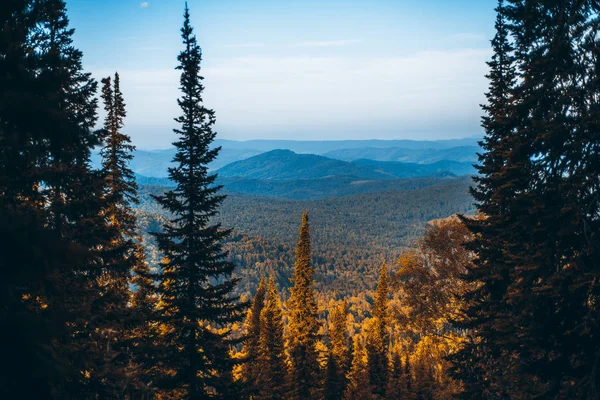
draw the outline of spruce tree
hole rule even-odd
[[[327,362],[324,393],[325,399],[338,399],[342,397],[347,383],[346,376],[349,370],[351,350],[349,346],[347,322],[347,302],[341,302],[331,311],[329,336],[330,346]]]
[[[30,39],[43,19],[31,0],[15,0],[1,3],[0,11],[0,85],[3,94],[0,98],[0,240],[2,247],[0,258],[0,327],[0,352],[4,355],[0,375],[0,397],[8,399],[17,398],[56,398],[56,390],[65,385],[65,378],[71,370],[65,358],[53,349],[52,340],[62,333],[62,316],[44,306],[52,296],[44,290],[51,277],[70,263],[82,260],[74,254],[71,244],[56,235],[47,225],[48,214],[44,206],[45,198],[39,189],[41,182],[41,165],[48,157],[48,136],[38,108],[43,102],[43,88],[33,67],[38,64],[39,54]]]
[[[243,367],[242,372],[243,379],[246,385],[250,395],[257,393],[259,386],[257,386],[257,377],[261,367],[259,359],[259,344],[261,333],[261,313],[265,305],[265,300],[267,292],[267,286],[264,277],[260,281],[259,285],[248,312],[246,324],[247,336],[244,346],[244,350],[246,361]]]
[[[492,361],[492,353],[498,358],[501,345],[493,349],[500,335],[507,337],[512,334],[512,324],[506,302],[507,289],[510,281],[510,268],[504,261],[505,251],[500,240],[503,231],[509,230],[510,222],[500,217],[502,210],[507,208],[516,188],[525,186],[523,171],[528,169],[526,159],[508,158],[517,139],[513,137],[514,121],[513,93],[516,77],[514,50],[511,43],[506,18],[506,10],[503,0],[499,0],[497,8],[496,34],[491,43],[494,54],[488,64],[490,71],[487,77],[490,82],[489,90],[486,95],[488,102],[483,108],[486,114],[482,119],[486,135],[480,144],[484,151],[479,157],[480,165],[476,166],[480,175],[473,178],[478,186],[472,189],[473,196],[479,204],[479,210],[487,216],[483,219],[462,219],[473,233],[483,233],[467,246],[479,254],[479,258],[475,259],[467,277],[472,282],[477,282],[480,286],[473,293],[468,293],[465,300],[471,306],[467,311],[468,319],[460,325],[478,333],[479,337],[466,341],[464,347],[454,358],[454,374],[465,383],[465,395],[481,397],[491,389],[484,387],[491,382],[490,376],[499,376],[504,368]],[[510,181],[515,184],[503,186]]]
[[[101,134],[93,130],[97,120],[96,82],[82,69],[82,53],[72,45],[73,30],[69,26],[65,4],[62,0],[47,0],[34,3],[32,8],[39,18],[36,25],[35,34],[30,36],[29,47],[33,54],[36,85],[39,90],[36,101],[37,121],[41,134],[36,140],[41,153],[36,169],[39,193],[43,198],[47,229],[70,248],[69,260],[44,281],[39,295],[31,296],[43,305],[43,313],[54,316],[56,330],[51,345],[70,367],[62,374],[63,382],[56,389],[56,396],[62,398],[83,398],[95,396],[95,389],[90,378],[103,368],[106,343],[102,336],[106,327],[103,320],[94,318],[104,312],[98,280],[107,270],[103,257],[103,250],[114,236],[114,228],[110,227],[103,215],[105,204],[103,174],[90,168],[90,153],[100,140]]]
[[[474,369],[473,380],[467,380],[467,389],[471,396],[492,397],[596,398],[598,377],[592,372],[598,360],[598,295],[598,233],[599,229],[598,164],[595,160],[599,142],[594,125],[598,118],[597,97],[597,7],[590,1],[543,2],[510,0],[506,6],[501,2],[498,8],[497,34],[493,44],[495,55],[490,64],[490,89],[484,122],[486,132],[478,182],[474,194],[479,209],[487,218],[477,221],[465,221],[476,237],[470,246],[479,253],[471,272],[472,278],[481,281],[481,289],[470,296],[474,303],[466,325],[478,336],[459,353],[456,362],[461,377],[466,377]]]
[[[292,279],[293,286],[290,290],[288,336],[288,350],[291,367],[290,376],[292,388],[292,398],[299,399],[316,398],[319,387],[319,379],[320,369],[318,361],[316,346],[318,337],[317,307],[313,285],[313,268],[311,264],[311,247],[308,215],[306,211],[302,217],[302,222],[299,232],[299,238],[296,250],[297,258]]]
[[[280,298],[273,277],[271,276],[268,283],[266,303],[261,313],[260,318],[259,363],[259,371],[257,371],[258,391],[257,399],[267,399],[282,400],[287,398],[287,369],[285,351],[284,330],[283,315]]]
[[[242,319],[242,312],[245,307],[233,293],[236,282],[231,276],[235,266],[226,260],[226,254],[222,249],[222,242],[231,232],[211,222],[225,196],[217,194],[222,187],[215,185],[216,175],[209,174],[207,165],[216,158],[220,148],[210,148],[216,134],[212,130],[215,120],[215,112],[203,106],[202,93],[204,88],[200,74],[201,51],[190,23],[190,15],[186,4],[183,27],[181,31],[184,48],[178,56],[182,96],[177,100],[183,114],[175,120],[182,126],[174,131],[180,136],[174,144],[176,148],[175,166],[169,169],[169,177],[177,186],[154,199],[172,215],[161,233],[154,233],[159,248],[165,255],[160,278],[161,301],[158,309],[159,321],[164,325],[162,361],[164,372],[157,383],[159,388],[183,399],[230,398],[234,396],[232,370],[234,363],[229,353],[233,340],[230,335],[232,324]]]
[[[353,343],[352,363],[347,377],[348,383],[344,393],[343,400],[357,400],[361,399],[368,400],[376,399],[376,396],[373,394],[369,379],[369,374],[367,368],[367,354],[360,335],[355,335]]]
[[[113,82],[110,77],[102,79],[102,97],[106,113],[104,128],[103,147],[100,152],[105,183],[105,217],[114,229],[115,236],[104,250],[104,262],[108,265],[108,269],[99,282],[106,312],[103,316],[111,349],[107,348],[105,369],[95,378],[102,380],[104,385],[111,384],[116,397],[122,397],[124,392],[134,393],[147,391],[148,380],[144,373],[144,364],[149,348],[146,342],[151,335],[148,324],[153,308],[153,286],[145,256],[140,233],[137,227],[137,218],[131,206],[139,203],[137,195],[137,185],[133,171],[129,167],[135,148],[131,143],[129,136],[121,132],[126,114],[124,99],[120,89],[120,78],[116,72]],[[135,285],[134,293],[130,295],[129,284]]]
[[[388,356],[389,336],[387,329],[389,295],[387,269],[387,265],[384,263],[381,268],[372,311],[374,322],[372,330],[368,333],[366,349],[368,357],[368,370],[370,382],[373,389],[373,393],[385,399],[389,372],[389,360]]]
[[[404,363],[404,375],[407,395],[411,395],[413,392],[413,378],[410,358],[408,353],[405,354]]]
[[[407,395],[405,377],[405,372],[403,367],[401,354],[399,350],[393,351],[392,362],[392,369],[389,375],[387,390],[386,391],[388,400],[399,400],[404,399]]]

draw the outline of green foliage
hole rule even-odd
[[[230,277],[235,265],[227,261],[221,243],[229,233],[218,225],[209,223],[225,196],[217,194],[220,188],[213,186],[216,176],[208,174],[207,165],[217,156],[219,148],[209,148],[216,134],[211,130],[215,120],[214,112],[203,105],[201,95],[204,89],[200,75],[201,52],[190,24],[190,16],[186,5],[184,24],[181,30],[184,48],[178,56],[182,96],[177,100],[183,114],[175,120],[182,126],[174,131],[180,136],[175,145],[177,151],[174,157],[175,166],[169,170],[171,180],[178,186],[154,198],[170,215],[163,231],[154,234],[158,247],[165,256],[159,278],[161,299],[158,308],[158,320],[163,326],[158,358],[163,367],[157,386],[171,396],[190,399],[213,398],[231,398],[234,394],[232,371],[234,362],[229,353],[229,347],[233,342],[230,333],[232,324],[241,320],[244,306],[233,293],[236,281]]]
[[[272,179],[276,180],[287,179],[314,179],[332,176],[352,176],[362,179],[388,179],[392,177],[371,168],[312,154],[297,154],[289,150],[274,150],[243,160],[232,163],[218,170],[219,175],[225,177],[240,177],[258,179]]]
[[[310,208],[312,225],[319,233],[313,241],[314,254],[312,258],[315,275],[315,288],[318,292],[330,294],[339,298],[345,295],[353,295],[375,288],[378,276],[377,266],[383,260],[396,260],[402,250],[415,242],[423,232],[427,221],[458,213],[471,212],[472,199],[468,192],[471,180],[463,178],[422,189],[357,195],[340,198],[314,201],[289,201],[231,194],[225,199],[215,220],[226,226],[235,226],[235,230],[224,246],[229,253],[229,259],[239,266],[235,273],[241,280],[238,287],[241,294],[251,294],[255,292],[261,276],[273,275],[280,288],[288,288],[293,268],[294,251],[291,245],[297,233],[297,223],[294,216]],[[148,225],[157,225],[149,219],[159,220],[167,215],[150,199],[150,195],[163,193],[163,187],[141,186],[140,191],[140,209],[145,217],[140,226],[143,232],[149,232]],[[147,236],[145,241],[151,257],[158,258],[158,253]]]
[[[471,272],[473,279],[481,282],[481,288],[469,296],[474,300],[466,326],[476,335],[459,355],[456,362],[459,376],[466,378],[467,393],[474,397],[549,398],[598,398],[598,376],[595,370],[599,359],[598,324],[600,317],[596,299],[600,293],[598,260],[600,227],[598,187],[599,165],[596,154],[600,142],[596,133],[598,84],[597,67],[598,36],[597,7],[590,1],[547,2],[511,0],[499,3],[493,59],[490,63],[490,87],[484,122],[486,133],[478,183],[474,195],[484,219],[466,223],[476,236],[470,248],[479,253]]]

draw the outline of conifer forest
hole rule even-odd
[[[271,399],[289,400],[600,399],[600,2],[593,0],[499,0],[495,6],[494,36],[488,39],[485,102],[479,108],[482,136],[471,142],[417,148],[417,143],[323,149],[286,148],[257,141],[240,147],[216,137],[219,111],[204,100],[212,81],[204,78],[203,44],[212,40],[193,20],[206,7],[202,1],[169,3],[179,15],[179,55],[171,60],[178,77],[177,113],[165,122],[176,127],[161,133],[173,144],[168,153],[144,152],[128,133],[128,119],[136,104],[128,99],[126,74],[116,71],[96,80],[74,38],[78,28],[69,21],[72,0],[1,0],[0,11],[0,399],[130,400]],[[166,157],[164,165],[145,157]]]

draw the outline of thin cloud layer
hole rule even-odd
[[[226,137],[297,138],[300,133],[304,139],[320,139],[325,132],[329,138],[390,137],[407,137],[418,132],[420,138],[449,137],[462,137],[479,132],[480,104],[484,102],[483,90],[486,86],[485,74],[487,70],[485,62],[490,56],[489,50],[473,49],[426,51],[403,57],[377,57],[362,60],[350,57],[249,57],[207,61],[203,70],[206,88],[204,99],[207,106],[216,110],[219,132]],[[128,127],[136,143],[162,141],[158,146],[167,147],[171,139],[172,118],[180,114],[176,102],[179,76],[176,70],[130,70],[120,71],[124,93],[128,103]],[[99,78],[110,72],[94,75]]]
[[[346,40],[341,40],[319,41],[310,41],[302,42],[298,43],[298,46],[307,47],[340,47],[355,44],[362,43],[364,40],[354,39],[344,39]]]

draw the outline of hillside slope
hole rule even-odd
[[[446,160],[438,161],[431,164],[425,164],[409,163],[389,161],[380,161],[360,159],[352,162],[355,164],[372,168],[376,171],[394,175],[399,178],[425,177],[428,176],[444,176],[453,175],[457,176],[466,175],[474,175],[476,171],[472,164]]]
[[[299,221],[303,210],[309,210],[311,220],[311,235],[314,247],[313,260],[316,271],[316,285],[320,291],[339,294],[355,293],[361,290],[374,288],[378,268],[385,259],[392,265],[404,246],[408,246],[419,237],[428,221],[449,216],[456,213],[469,213],[473,211],[472,200],[469,193],[470,179],[458,178],[444,183],[416,190],[354,195],[340,198],[309,201],[282,200],[238,194],[230,194],[221,207],[217,220],[225,227],[234,227],[235,233],[227,245],[231,260],[239,266],[236,274],[241,277],[240,290],[243,294],[254,290],[261,276],[273,274],[282,286],[288,286],[294,262],[294,248],[297,238]],[[164,215],[149,195],[163,192],[164,188],[155,186],[141,186],[139,211],[143,214],[142,223],[151,259],[156,260],[160,259],[147,232],[150,228],[156,229],[156,219]]]
[[[467,163],[473,163],[477,161],[477,152],[481,151],[480,147],[476,146],[460,146],[449,148],[438,148],[414,149],[397,147],[383,148],[377,148],[373,147],[354,149],[339,149],[327,152],[323,155],[327,157],[347,161],[352,161],[360,159],[367,159],[379,161],[396,161],[408,163],[431,164],[439,161],[446,160]]]
[[[316,179],[337,176],[351,176],[361,179],[389,179],[394,177],[387,173],[374,171],[373,168],[363,166],[312,154],[298,154],[288,150],[273,150],[247,159],[229,164],[217,171],[220,177],[239,177],[257,179],[272,179],[276,180],[287,179]]]

